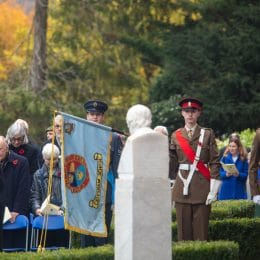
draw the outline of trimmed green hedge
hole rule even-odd
[[[255,213],[255,204],[253,201],[245,200],[226,200],[224,201],[216,201],[212,206],[212,210],[210,219],[213,220],[220,220],[228,218],[253,218]]]
[[[239,244],[239,255],[240,259],[257,259],[257,254],[259,257],[260,253],[260,218],[245,218],[237,219],[239,218],[231,219],[227,219],[221,220],[211,220],[209,226],[209,241],[225,240],[234,241]],[[172,225],[172,241],[177,241],[177,225],[175,221]]]
[[[195,241],[187,241],[183,242],[179,242],[173,243],[173,255],[172,259],[177,260],[191,260],[195,259],[202,260],[217,260],[221,259],[226,260],[234,260],[239,259],[239,247],[237,243],[229,241],[213,241],[209,242]]]
[[[222,201],[216,201],[212,206],[210,218],[212,220],[220,220],[228,218],[253,218],[255,214],[255,205],[253,201],[245,200],[226,200]],[[176,213],[174,208],[172,211],[172,222],[176,221]]]
[[[260,218],[243,218],[241,219],[226,219],[221,221],[219,220],[210,221],[209,230],[209,240],[228,240],[238,242],[240,250],[239,251],[240,259],[257,259],[260,255]]]
[[[63,249],[50,251],[46,251],[42,253],[31,252],[10,253],[0,253],[0,260],[7,259],[25,260],[30,259],[63,259],[61,260],[68,259],[77,259],[98,260],[112,260],[114,257],[114,250],[112,245],[108,245],[96,248],[90,247],[86,249]]]
[[[196,260],[213,260],[217,259],[234,260],[238,259],[238,244],[233,242],[227,241],[202,242],[200,241],[188,241],[186,242],[181,242],[173,243],[172,250],[173,255],[172,259],[177,260],[185,260],[189,259]],[[35,253],[31,252],[25,253],[1,253],[0,256],[1,259],[18,259],[16,260],[25,259],[75,259],[98,260],[114,260],[114,250],[112,245],[107,245],[100,247],[96,248],[78,249],[70,249],[72,250],[65,249],[53,251],[46,251],[43,253]]]

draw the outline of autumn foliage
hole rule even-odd
[[[7,79],[10,72],[16,68],[22,66],[26,60],[25,56],[31,48],[30,37],[30,32],[32,21],[32,15],[25,14],[21,6],[15,3],[15,1],[10,0],[0,3],[1,16],[0,14],[0,79]]]

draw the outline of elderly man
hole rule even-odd
[[[209,128],[204,128],[198,125],[197,121],[202,112],[203,104],[201,101],[195,98],[184,98],[179,103],[182,115],[185,123],[184,127],[179,129],[172,133],[171,137],[170,154],[171,163],[170,163],[173,179],[176,180],[172,194],[176,209],[177,222],[178,240],[207,240],[208,236],[208,229],[210,210],[210,204],[217,199],[217,194],[221,183],[219,175],[220,164],[218,151],[213,130]]]
[[[9,150],[7,142],[4,136],[0,136],[0,174],[3,181],[4,187],[4,191],[1,197],[1,201],[3,200],[5,205],[9,208],[11,215],[10,222],[15,222],[16,218],[19,214],[28,215],[29,209],[30,183],[30,172],[28,160],[24,157],[17,154]],[[19,241],[20,239],[19,233],[17,230],[15,234],[10,234],[10,232],[4,235],[4,248],[12,247],[17,246],[24,241]]]
[[[107,233],[109,233],[112,216],[113,210],[114,198],[114,190],[115,180],[118,176],[117,170],[122,148],[122,144],[121,139],[119,135],[113,132],[112,139],[110,150],[110,163],[108,175],[107,186],[106,200],[105,219],[107,229]],[[108,105],[102,101],[96,100],[89,100],[84,104],[84,108],[85,108],[87,112],[86,117],[87,120],[99,124],[103,124],[105,120],[105,113],[108,109]],[[99,246],[103,245],[107,243],[107,238],[103,238],[86,235],[81,235],[81,247],[95,246]]]

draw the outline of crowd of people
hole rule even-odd
[[[181,114],[184,119],[184,127],[173,132],[170,137],[169,156],[169,176],[172,186],[172,199],[175,203],[178,233],[178,240],[207,240],[208,227],[211,203],[216,200],[247,199],[246,181],[250,181],[250,193],[254,202],[260,204],[259,176],[260,146],[260,130],[256,131],[250,155],[243,145],[238,134],[230,135],[229,142],[220,155],[215,138],[214,131],[209,128],[201,127],[197,122],[203,110],[203,103],[195,98],[184,98],[179,103]],[[29,126],[27,122],[18,118],[8,129],[5,136],[0,136],[0,223],[2,223],[5,207],[9,208],[11,215],[10,222],[14,222],[18,215],[22,214],[27,216],[31,213],[35,216],[42,216],[41,205],[47,196],[49,181],[51,156],[53,152],[53,165],[52,186],[50,198],[50,202],[60,207],[59,214],[63,216],[64,210],[61,193],[61,172],[59,160],[61,151],[61,141],[62,115],[57,115],[54,120],[54,125],[46,128],[46,141],[41,145],[36,145],[29,136]],[[107,181],[105,216],[105,223],[109,234],[113,211],[115,180],[118,176],[117,170],[123,145],[123,137],[113,132],[110,150],[110,164]],[[108,108],[106,103],[96,100],[90,100],[84,104],[87,120],[100,124],[105,123],[105,113]],[[3,238],[2,224],[0,226],[0,248],[17,247],[22,241],[18,231],[5,233]],[[95,237],[90,235],[81,235],[81,247],[96,246],[104,245],[108,242],[106,238]],[[55,244],[67,246],[69,238],[68,232],[64,230],[62,234],[53,234],[48,241]],[[168,136],[167,128],[163,126],[158,126],[153,129],[160,134]],[[224,168],[226,164],[234,166],[235,171],[230,172]],[[54,142],[54,149],[52,145],[52,138]]]
[[[7,206],[12,216],[10,222],[14,222],[16,217],[20,214],[28,216],[31,214],[35,216],[42,216],[41,206],[47,197],[48,191],[51,190],[50,199],[50,203],[60,207],[58,214],[63,215],[64,211],[61,188],[61,170],[60,165],[61,143],[62,115],[55,115],[53,126],[46,127],[46,141],[41,145],[37,146],[31,139],[29,135],[29,126],[27,122],[21,119],[17,119],[7,130],[6,136],[0,136],[0,192],[1,196],[0,203],[0,221],[3,217],[5,208]],[[110,164],[107,181],[106,195],[105,222],[108,233],[110,228],[112,218],[115,183],[117,176],[117,169],[123,144],[123,140],[119,134],[113,133],[110,148]],[[97,124],[103,124],[105,119],[105,113],[108,108],[107,104],[101,101],[95,100],[89,100],[84,105],[86,112],[86,119]],[[2,225],[0,225],[0,249],[4,248],[21,247],[22,245],[24,236],[16,231],[8,232],[2,231]],[[46,246],[63,246],[67,248],[69,240],[69,231],[48,232]],[[89,235],[81,235],[81,246],[83,247],[104,245],[107,241],[107,238],[96,237]],[[52,187],[53,188],[49,189],[50,169],[51,155],[53,156]],[[4,240],[2,240],[3,236],[4,232]]]

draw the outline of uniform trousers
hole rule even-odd
[[[177,227],[178,237],[178,241],[187,240],[201,240],[203,241],[208,239],[208,233],[209,217],[211,209],[211,206],[203,204],[189,204],[179,203],[175,202],[176,211]]]

